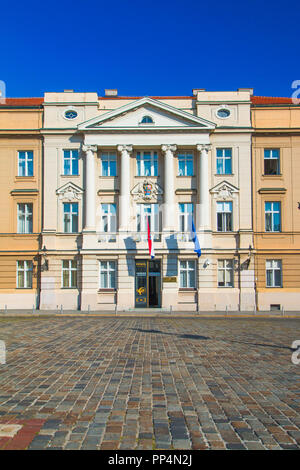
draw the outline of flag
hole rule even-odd
[[[196,252],[198,257],[202,256],[201,255],[201,249],[200,245],[195,228],[192,216],[191,219],[191,238],[194,243],[194,252]]]
[[[147,216],[147,222],[148,238],[148,242],[149,254],[151,257],[152,260],[155,256],[154,249],[154,245],[152,239],[152,237],[150,231],[149,219]]]

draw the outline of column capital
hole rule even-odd
[[[132,152],[133,148],[133,146],[131,145],[126,145],[120,144],[122,145],[118,145],[117,148],[118,152],[122,153],[125,152],[129,153]]]
[[[82,145],[82,150],[87,153],[89,151],[93,152],[97,152],[97,145]]]
[[[169,151],[173,153],[177,150],[177,145],[173,144],[165,144],[161,146],[161,150],[165,153]]]
[[[211,150],[211,144],[197,144],[197,150],[200,152],[204,151],[209,152],[207,151]]]

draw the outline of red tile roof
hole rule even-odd
[[[268,105],[277,104],[299,104],[299,102],[297,103],[293,103],[293,99],[292,98],[280,97],[274,97],[256,96],[251,96],[251,100],[252,104],[258,104],[256,105],[264,104]]]
[[[35,106],[42,105],[44,101],[44,98],[1,98],[0,96],[0,106],[27,106]]]

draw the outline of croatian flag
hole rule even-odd
[[[147,222],[148,238],[148,242],[149,254],[151,257],[152,260],[155,256],[154,249],[154,245],[152,239],[152,237],[150,231],[149,219],[147,216]]]
[[[194,243],[194,252],[196,252],[198,257],[202,256],[201,255],[201,249],[200,245],[195,228],[192,216],[191,218],[191,236],[192,240]]]

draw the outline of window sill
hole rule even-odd
[[[61,287],[61,290],[76,290],[79,288],[77,287]]]
[[[179,292],[195,292],[198,290],[195,288],[179,288]]]
[[[63,174],[59,175],[63,178],[65,178],[76,177],[74,178],[81,176],[78,174],[73,174],[75,175],[71,174],[67,175]]]
[[[28,288],[24,287],[16,287],[17,290],[24,290],[28,291],[29,290],[33,290],[33,287],[26,287]]]
[[[98,293],[115,293],[116,291],[116,289],[114,288],[100,288],[102,289],[98,289]]]
[[[267,178],[275,178],[279,179],[283,177],[283,174],[264,174],[260,175],[264,178],[266,177]]]
[[[193,175],[176,175],[176,177],[181,178],[190,178],[195,177],[194,173]]]
[[[223,289],[232,289],[235,287],[233,286],[219,286],[218,284],[218,288]]]
[[[219,177],[230,176],[234,176],[234,174],[232,173],[224,173],[218,174],[220,173],[215,173],[214,176]]]

